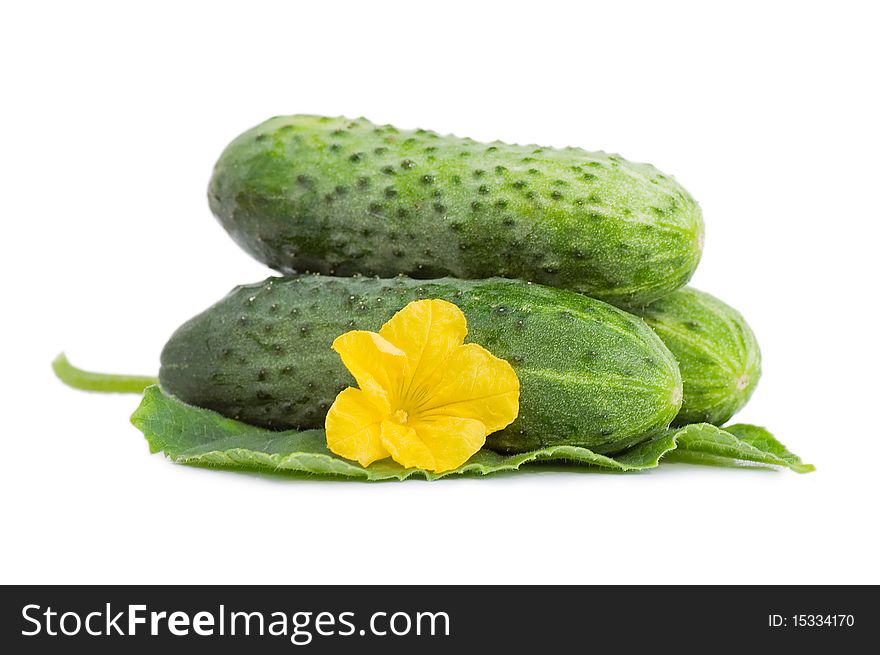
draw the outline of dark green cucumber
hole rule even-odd
[[[721,426],[746,404],[759,380],[761,372],[761,353],[754,334],[740,313],[711,295],[692,288],[686,288],[675,292],[643,308],[631,311],[640,316],[654,329],[677,359],[683,379],[684,397],[682,407],[675,420],[676,424],[707,422]]]
[[[504,276],[577,291],[622,306],[645,304],[686,284],[698,264],[704,239],[700,207],[675,180],[652,167],[601,152],[478,142],[423,130],[405,131],[360,120],[299,115],[274,118],[242,134],[226,148],[216,165],[209,189],[210,208],[237,243],[260,261],[285,274],[309,271],[343,277],[357,273],[390,277],[400,274],[422,279],[448,276],[470,279]]]
[[[319,428],[337,393],[355,383],[330,345],[339,334],[356,329],[377,331],[387,319],[411,301],[422,298],[441,298],[459,305],[468,320],[468,340],[480,344],[512,364],[521,381],[520,416],[511,426],[491,436],[487,445],[505,451],[529,450],[555,444],[581,445],[602,453],[614,453],[664,430],[677,413],[681,402],[681,379],[674,357],[642,320],[602,302],[571,292],[500,278],[479,281],[351,278],[308,275],[273,279],[235,289],[228,296],[178,329],[164,348],[161,358],[160,385],[167,391],[187,403],[208,408],[244,422],[272,428]]]

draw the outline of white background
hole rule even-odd
[[[877,295],[880,234],[880,131],[878,14],[872,3],[691,3],[271,2],[235,3],[8,3],[0,11],[2,236],[2,525],[0,582],[181,582],[373,583],[508,582],[878,583],[880,462]],[[268,478],[182,467],[148,454],[144,438],[127,422],[138,397],[77,393],[54,380],[48,363],[63,348],[75,363],[95,370],[154,374],[161,347],[175,327],[233,287],[270,274],[233,244],[209,213],[205,190],[214,161],[229,139],[269,116],[286,113],[340,114],[480,138],[615,151],[675,175],[702,204],[708,232],[703,262],[692,282],[742,310],[761,339],[765,373],[752,402],[737,419],[767,426],[819,470],[811,475],[673,465],[636,475],[548,471],[481,479],[372,484]]]

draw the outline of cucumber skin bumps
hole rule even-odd
[[[525,451],[553,445],[578,445],[603,453],[614,453],[663,432],[681,408],[682,384],[677,362],[658,336],[639,318],[582,294],[501,278],[473,281],[450,279],[433,280],[350,278],[305,275],[291,278],[270,278],[257,284],[238,287],[226,297],[179,328],[166,345],[161,356],[160,383],[163,389],[185,402],[251,424],[277,429],[323,427],[326,413],[339,391],[356,383],[330,345],[336,337],[351,330],[376,331],[397,311],[418,298],[441,298],[456,304],[467,317],[468,341],[480,344],[511,364],[521,382],[519,417],[508,427],[489,436],[486,446],[506,452]]]
[[[235,241],[258,260],[285,274],[310,271],[339,276],[358,274],[392,277],[401,274],[420,279],[451,277],[475,279],[498,276],[519,279],[577,291],[622,307],[644,305],[686,284],[695,269],[702,251],[703,225],[699,206],[675,180],[652,167],[600,152],[478,142],[423,130],[405,131],[359,119],[299,115],[273,118],[239,136],[224,151],[214,169],[208,193],[212,211]]]

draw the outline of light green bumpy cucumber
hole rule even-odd
[[[758,382],[761,372],[761,353],[754,334],[740,313],[711,295],[692,288],[683,288],[643,308],[630,311],[640,316],[653,328],[677,359],[683,379],[684,397],[681,409],[674,422],[680,424],[707,422],[721,426],[747,403]]]
[[[467,279],[509,277],[569,289],[621,306],[643,305],[686,284],[699,262],[703,240],[703,224],[698,204],[675,180],[647,164],[634,163],[603,152],[478,142],[423,130],[405,131],[359,119],[298,115],[273,118],[239,136],[226,148],[216,165],[208,190],[211,210],[238,244],[260,261],[285,274],[308,271],[340,276],[358,273],[388,277],[402,274],[421,279],[449,276]]]
[[[468,321],[468,341],[477,343],[512,364],[521,382],[519,417],[507,428],[490,436],[487,446],[501,451],[524,451],[559,444],[581,445],[600,453],[614,453],[663,431],[680,409],[682,388],[676,360],[653,331],[640,319],[604,303],[576,293],[500,278],[476,281],[449,279],[422,281],[405,278],[384,279],[307,275],[290,278],[271,278],[259,284],[238,287],[225,298],[178,329],[166,345],[161,356],[160,385],[181,400],[251,424],[273,428],[320,428],[337,393],[356,384],[330,345],[337,336],[352,329],[378,331],[385,321],[410,302],[422,298],[441,298],[460,306]]]

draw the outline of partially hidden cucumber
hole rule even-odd
[[[449,279],[422,281],[405,278],[383,279],[306,275],[289,278],[272,278],[260,283],[236,288],[225,298],[178,329],[166,345],[161,356],[160,385],[181,400],[251,424],[275,428],[321,428],[327,411],[339,391],[355,383],[330,345],[339,334],[356,329],[377,331],[394,313],[415,299],[445,298],[460,307],[468,320],[468,341],[478,343],[512,364],[521,382],[519,418],[507,428],[490,436],[487,446],[501,451],[524,451],[557,444],[581,445],[600,453],[614,453],[663,431],[679,411],[683,387],[674,357],[644,321],[607,304],[572,292],[501,278],[476,281]]]
[[[400,274],[422,279],[447,276],[470,279],[504,276],[577,291],[620,306],[643,305],[686,284],[698,264],[704,240],[700,207],[675,180],[647,164],[634,163],[603,152],[478,142],[423,130],[407,131],[358,119],[297,115],[273,118],[239,136],[225,149],[215,166],[208,193],[212,211],[236,242],[260,261],[285,274],[308,271],[341,276],[358,273],[390,277]]]
[[[681,410],[673,423],[680,424],[707,422],[721,426],[746,404],[755,389],[761,374],[761,354],[755,335],[740,313],[712,295],[688,287],[675,292],[642,308],[631,310],[645,320],[661,338],[677,359],[683,379],[684,396]]]

